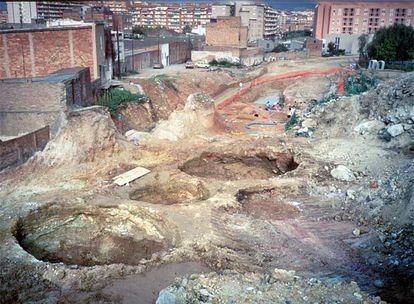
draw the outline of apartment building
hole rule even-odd
[[[10,23],[31,23],[33,19],[37,19],[37,13],[36,2],[18,1],[16,2],[8,2],[7,5],[7,15],[8,19],[7,22]]]
[[[240,16],[242,25],[248,27],[248,42],[254,42],[262,39],[271,38],[277,33],[278,19],[279,13],[271,7],[254,1],[243,1],[241,2],[235,2],[235,4],[213,4],[211,18],[216,19],[221,16]]]
[[[176,4],[178,3],[170,4],[165,3],[161,4],[138,2],[134,6],[132,12],[132,24],[135,26],[144,26],[153,28],[158,27],[164,27],[179,32],[183,30],[186,25],[188,25],[193,28],[196,28],[200,26],[205,27],[207,23],[209,23],[211,16],[211,7],[206,4],[200,4],[186,3]]]
[[[267,6],[265,8],[264,35],[264,38],[269,38],[273,37],[278,34],[279,24],[279,19],[280,13],[271,7]]]
[[[337,48],[344,49],[348,53],[353,54],[357,54],[358,48],[358,37],[362,34],[370,34],[371,37],[379,28],[390,26],[396,23],[404,24],[408,26],[414,26],[414,1],[400,0],[401,1],[385,0],[376,2],[368,1],[348,2],[350,1],[328,1],[319,1],[315,10],[314,27],[314,37],[320,39],[325,39],[325,46],[330,42],[334,42]]]

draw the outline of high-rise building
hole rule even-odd
[[[132,12],[132,23],[136,26],[143,26],[152,28],[159,27],[163,27],[181,32],[187,24],[192,28],[196,28],[199,26],[205,27],[207,23],[209,23],[211,16],[211,9],[210,5],[204,4],[183,3],[181,4],[158,4],[143,2],[135,2]]]
[[[319,2],[315,10],[314,25],[314,37],[320,39],[324,39],[326,43],[333,42],[340,49],[345,49],[346,53],[356,54],[358,49],[358,37],[362,34],[374,34],[379,28],[390,26],[396,23],[408,25],[414,25],[414,1],[406,0],[395,1],[393,0],[386,0],[374,2],[372,1],[342,1],[324,0]]]
[[[34,2],[21,1],[18,1],[14,2],[9,2],[7,3],[7,7],[8,23],[31,23],[33,19],[37,19],[37,12],[36,3]]]
[[[279,12],[275,10],[271,7],[266,5],[261,1],[237,1],[233,4],[213,4],[211,18],[216,19],[221,16],[240,16],[242,25],[248,27],[248,41],[253,42],[261,39],[272,38],[277,33]]]

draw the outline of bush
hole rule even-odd
[[[281,44],[278,44],[273,50],[273,52],[279,53],[280,52],[287,52],[288,50],[288,49],[285,45]]]
[[[374,77],[369,77],[365,75],[365,74],[361,72],[358,76],[349,76],[347,80],[346,80],[344,84],[344,88],[345,94],[349,96],[353,95],[357,95],[367,91],[371,88],[372,88],[376,87],[378,82],[376,78]]]
[[[295,111],[289,120],[285,125],[285,131],[287,131],[291,129],[293,127],[298,124],[299,120],[297,115]]]
[[[99,97],[97,101],[97,105],[108,107],[108,109],[113,115],[117,111],[122,104],[130,102],[140,102],[144,100],[145,96],[142,94],[134,94],[129,91],[120,89],[119,88],[115,88],[105,92],[102,96]]]
[[[215,59],[208,63],[212,66],[223,67],[227,68],[236,67],[241,67],[241,64],[239,63],[234,63],[224,60],[220,60],[218,61]]]

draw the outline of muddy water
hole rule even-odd
[[[167,264],[150,270],[142,274],[132,275],[117,281],[103,291],[106,294],[113,296],[120,297],[123,304],[154,304],[160,291],[173,283],[175,278],[178,277],[195,273],[210,272],[211,270],[207,267],[195,262],[184,262],[186,263],[171,264]]]

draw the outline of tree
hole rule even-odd
[[[288,51],[288,49],[285,45],[281,44],[278,44],[273,50],[273,52],[279,53],[280,52],[284,52]]]
[[[149,30],[148,27],[140,26],[134,26],[132,30],[132,33],[135,34],[145,36],[147,35]]]
[[[362,58],[366,57],[366,49],[368,42],[368,35],[367,34],[363,34],[358,37],[359,46],[359,52],[360,58]]]
[[[375,34],[371,43],[368,43],[367,50],[369,58],[390,62],[391,61],[399,61],[410,60],[414,58],[414,30],[411,26],[407,26],[402,24],[395,24],[386,28],[380,28]]]
[[[334,43],[333,42],[329,42],[327,46],[328,50],[328,52],[330,55],[334,55],[336,51],[336,47]]]
[[[192,29],[190,25],[188,24],[186,24],[183,29],[183,34],[191,33],[192,31]]]

